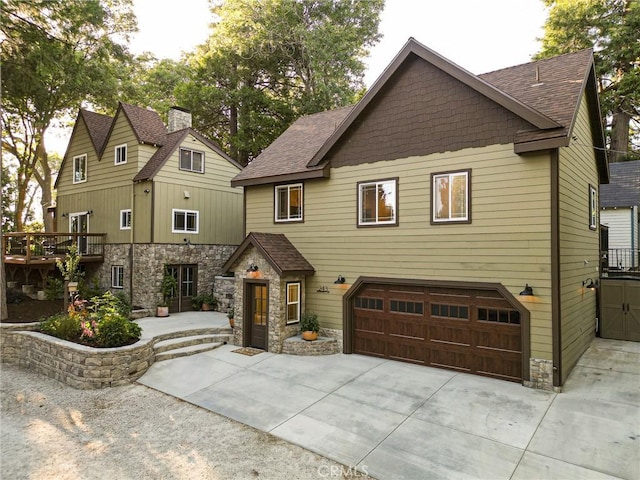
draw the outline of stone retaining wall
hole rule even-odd
[[[301,338],[301,336],[293,336],[284,340],[282,350],[282,354],[311,356],[318,355],[327,355],[340,353],[340,346],[335,338],[319,337],[313,341],[307,341]]]
[[[38,323],[16,325],[4,324],[0,325],[0,359],[2,363],[15,364],[57,380],[74,388],[81,389],[96,389],[130,384],[144,374],[154,361],[153,339],[141,340],[132,345],[116,348],[96,348],[80,345],[37,332]]]

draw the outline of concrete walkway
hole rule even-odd
[[[381,479],[458,478],[505,479],[604,479],[619,478],[633,480],[640,478],[640,343],[597,339],[584,355],[560,394],[525,388],[518,384],[358,355],[336,355],[317,357],[303,357],[262,353],[251,356],[236,352],[240,347],[227,345],[210,352],[154,364],[138,382],[261,430]],[[151,334],[151,322],[165,320],[150,319],[142,326]]]

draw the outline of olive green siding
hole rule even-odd
[[[589,146],[593,137],[589,121],[586,96],[583,96],[572,137],[576,137],[568,148],[561,148],[559,157],[560,183],[559,209],[560,229],[559,233],[560,245],[561,327],[562,383],[595,336],[595,321],[596,315],[595,292],[582,288],[582,281],[588,278],[597,279],[599,275],[599,221],[597,230],[589,229],[589,184],[598,189],[599,181],[593,149]]]
[[[322,327],[342,329],[342,297],[351,284],[360,276],[492,282],[500,282],[517,297],[526,282],[534,286],[536,297],[524,305],[531,311],[531,356],[551,359],[550,256],[550,182],[548,154],[523,157],[513,154],[513,144],[493,146],[330,169],[330,178],[306,181],[304,185],[304,223],[274,224],[274,185],[246,188],[246,231],[284,233],[316,270],[316,275],[307,279],[307,309],[320,313]],[[430,174],[471,168],[472,224],[434,225],[430,223]],[[398,226],[365,228],[357,228],[357,182],[364,181],[398,177]],[[346,277],[348,284],[340,286],[333,283],[339,274]],[[329,286],[330,293],[317,293],[320,286]]]
[[[204,243],[237,245],[241,243],[243,238],[243,189],[239,187],[231,188],[230,181],[240,170],[210,149],[188,135],[181,145],[185,148],[205,152],[205,174],[179,170],[179,148],[174,152],[154,178],[153,184],[155,201],[154,216],[154,243],[183,243],[186,237],[191,243]],[[172,209],[199,211],[199,230],[198,234],[188,233],[172,233]]]
[[[95,151],[85,124],[80,116],[66,152],[57,180],[58,199],[62,190],[67,194],[81,192],[86,190],[86,185],[88,181],[92,179],[91,175],[98,162],[98,155]],[[86,183],[73,184],[73,157],[82,155],[87,154],[87,167],[88,179]]]
[[[132,221],[133,237],[133,243],[153,243],[152,235],[153,201],[154,196],[153,189],[153,184],[150,180],[146,182],[138,182],[133,185],[133,211],[134,213]]]

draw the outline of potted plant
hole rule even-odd
[[[191,301],[192,307],[194,311],[199,311],[202,309],[203,303],[203,296],[204,295],[200,294],[199,295],[193,296]]]
[[[217,299],[211,294],[203,294],[202,297],[202,310],[204,311],[208,311],[213,310],[216,308],[217,304]]]
[[[229,322],[230,327],[233,328],[234,328],[235,324],[234,317],[234,308],[232,308],[228,310],[227,315]]]
[[[174,294],[177,289],[177,281],[174,276],[170,274],[166,269],[163,277],[161,282],[160,291],[162,295],[162,301],[158,304],[157,309],[157,317],[165,317],[169,316],[169,303]]]
[[[317,340],[319,328],[319,323],[317,314],[309,312],[305,312],[302,316],[300,322],[300,330],[302,334],[302,339],[309,341]]]

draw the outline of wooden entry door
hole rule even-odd
[[[174,292],[171,302],[169,306],[172,313],[188,311],[192,310],[191,302],[197,291],[197,265],[171,265],[167,267],[168,272],[176,279],[178,287],[177,292]]]
[[[245,340],[248,346],[257,348],[267,350],[268,340],[268,288],[267,283],[259,282],[261,283],[247,283],[246,308],[247,315],[245,319],[245,325],[247,330]]]

